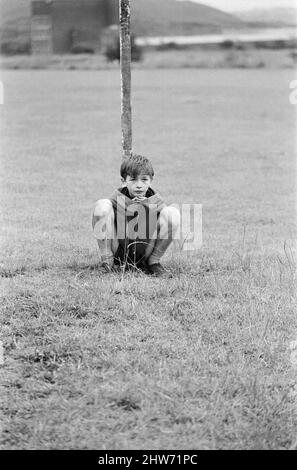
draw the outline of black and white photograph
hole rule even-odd
[[[214,451],[297,451],[297,158],[297,4],[295,0],[0,0],[0,435],[0,451],[90,451],[93,461],[76,460],[86,467],[114,466],[124,468],[151,465],[172,465],[210,468],[205,464]]]

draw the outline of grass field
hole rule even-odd
[[[290,70],[181,70],[135,71],[133,76],[134,150],[152,158],[156,172],[155,187],[169,203],[203,203],[204,247],[199,253],[168,253],[164,263],[174,278],[166,280],[151,279],[139,274],[104,275],[97,270],[98,254],[91,230],[91,211],[96,199],[109,196],[119,184],[120,143],[119,78],[117,71],[4,71],[1,75],[5,90],[5,103],[1,108],[1,300],[2,304],[1,335],[4,347],[4,363],[1,367],[1,445],[3,449],[296,449],[296,368],[290,358],[290,345],[296,338],[296,256],[295,125],[294,108],[289,101],[289,82],[295,78]]]

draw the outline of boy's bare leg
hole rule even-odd
[[[145,255],[147,264],[150,266],[151,265],[160,263],[160,260],[172,242],[174,238],[180,227],[180,213],[176,208],[172,207],[165,207],[161,212],[158,221],[158,236],[151,240],[146,250],[146,254]]]
[[[114,263],[114,255],[117,250],[119,245],[118,241],[116,237],[115,224],[114,226],[115,219],[113,207],[111,201],[107,199],[101,199],[96,203],[93,215],[92,224],[94,232],[95,237],[97,241],[101,258],[102,264],[108,267],[112,268]]]

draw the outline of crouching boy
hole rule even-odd
[[[174,238],[178,237],[180,224],[180,213],[176,208],[167,206],[159,194],[154,191],[151,187],[154,175],[154,171],[151,162],[145,157],[133,153],[130,158],[123,161],[120,171],[122,187],[114,191],[110,199],[99,199],[95,206],[92,223],[94,232],[98,244],[102,265],[107,271],[113,270],[115,266],[123,265],[127,268],[131,267],[139,269],[148,274],[156,276],[164,275],[166,271],[161,264],[160,260],[172,242]]]

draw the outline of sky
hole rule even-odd
[[[194,1],[218,8],[225,11],[242,11],[251,9],[256,8],[263,9],[261,8],[284,7],[296,7],[297,3],[296,0],[191,0]]]

